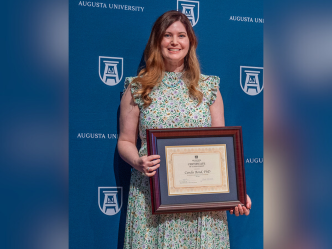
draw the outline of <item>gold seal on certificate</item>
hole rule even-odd
[[[229,182],[226,149],[226,144],[213,144],[211,145],[199,145],[177,146],[165,146],[166,158],[168,193],[169,196],[178,195],[204,194],[229,193]]]

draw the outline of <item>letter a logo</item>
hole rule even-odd
[[[263,80],[263,67],[258,67],[240,66],[240,85],[243,91],[247,94],[253,96],[257,95],[262,91],[264,87]]]
[[[117,57],[113,57],[99,56],[99,76],[102,81],[107,85],[112,86],[117,85],[121,80],[123,76],[123,58]]]
[[[196,25],[199,19],[199,1],[180,0],[177,0],[177,10],[181,12],[187,16],[191,23],[193,28]]]
[[[121,209],[122,205],[122,187],[98,187],[98,204],[100,209],[104,214],[109,215],[114,215],[118,213]]]

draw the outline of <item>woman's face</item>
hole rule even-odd
[[[161,43],[161,50],[165,63],[177,64],[182,63],[184,59],[188,52],[190,43],[189,40],[185,26],[179,21],[177,21],[168,27],[165,33]]]

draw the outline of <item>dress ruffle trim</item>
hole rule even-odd
[[[135,94],[140,88],[141,87],[139,83],[136,82],[132,83],[132,80],[136,78],[137,77],[126,77],[124,84],[124,92],[129,86],[133,97],[134,102],[140,107],[141,107],[142,103],[142,101],[139,95],[137,94]]]
[[[219,88],[220,80],[221,79],[217,76],[209,76],[212,78],[210,86],[210,90],[211,90],[209,102],[208,104],[211,106],[215,101],[217,97],[217,93]]]
[[[217,97],[217,93],[219,88],[220,80],[221,79],[217,76],[213,76],[201,75],[201,89],[202,91],[205,96],[207,102],[206,103],[210,106],[214,103]]]

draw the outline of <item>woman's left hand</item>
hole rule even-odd
[[[252,203],[250,198],[247,194],[247,201],[246,206],[241,206],[240,204],[236,207],[234,209],[230,210],[230,214],[235,214],[235,216],[237,216],[245,214],[247,217],[250,213],[250,211]]]

